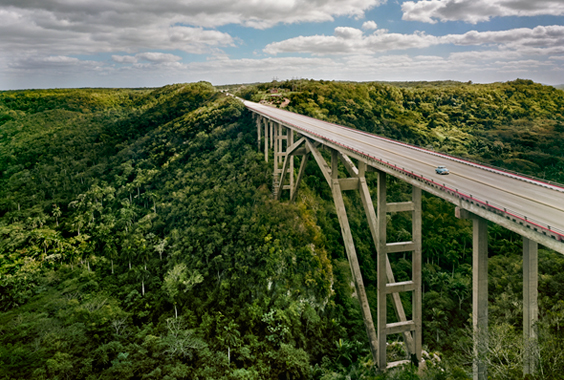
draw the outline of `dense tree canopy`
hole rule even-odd
[[[151,89],[91,89],[0,92],[0,379],[196,378],[219,379],[335,379],[375,377],[330,191],[313,162],[308,165],[297,202],[271,200],[271,169],[257,150],[254,123],[240,102],[219,92],[206,82]],[[290,81],[242,87],[240,96],[259,101],[273,87],[290,100],[288,108],[301,113],[553,180],[563,182],[564,92],[526,81],[487,85],[452,83],[344,83],[316,81]],[[453,206],[435,198],[424,196],[424,337],[429,369],[420,378],[468,378],[471,360],[468,320],[471,310],[471,225],[454,217]],[[520,341],[522,304],[520,238],[492,224],[490,231],[490,296],[491,334],[501,342]],[[541,365],[543,378],[555,378],[563,372],[564,259],[551,251],[540,250]],[[371,306],[376,307],[375,253],[359,200],[352,194],[345,199]],[[490,357],[498,378],[520,378],[520,355],[503,346]],[[410,220],[399,214],[389,217],[388,235],[400,241],[410,229]],[[410,262],[400,253],[391,257],[397,280],[409,279]],[[404,201],[411,191],[407,185],[390,178],[390,196]],[[405,355],[402,345],[390,340],[389,358]],[[418,376],[409,369],[388,376]]]

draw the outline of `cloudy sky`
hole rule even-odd
[[[34,88],[97,87],[150,87],[182,82],[211,81],[214,85],[300,78],[367,81],[372,80],[451,80],[482,82],[504,81],[525,78],[548,84],[564,84],[564,0],[206,0],[0,0],[0,90]]]

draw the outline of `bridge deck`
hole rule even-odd
[[[449,189],[457,192],[457,196],[482,202],[508,215],[533,226],[538,226],[554,239],[564,242],[564,188],[523,177],[412,146],[357,130],[337,125],[272,107],[245,101],[246,107],[253,111],[295,130],[302,134],[331,147],[349,151],[353,157],[374,159],[392,165],[404,171],[445,186]],[[435,174],[435,168],[439,165],[444,165],[450,170],[450,174],[443,176]],[[443,198],[452,201],[452,197],[445,192]],[[564,248],[560,250],[557,243],[557,250],[564,254]]]

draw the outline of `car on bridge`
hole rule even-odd
[[[449,173],[449,169],[444,166],[440,165],[442,166],[438,166],[435,170],[436,173],[440,175],[448,175]]]

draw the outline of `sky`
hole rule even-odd
[[[298,78],[333,80],[373,81],[418,81],[451,80],[480,83],[500,82],[521,78],[552,85],[564,84],[564,0],[205,0],[0,0],[0,90],[40,88],[109,87],[156,87],[174,83],[208,81],[215,85],[260,82]]]

